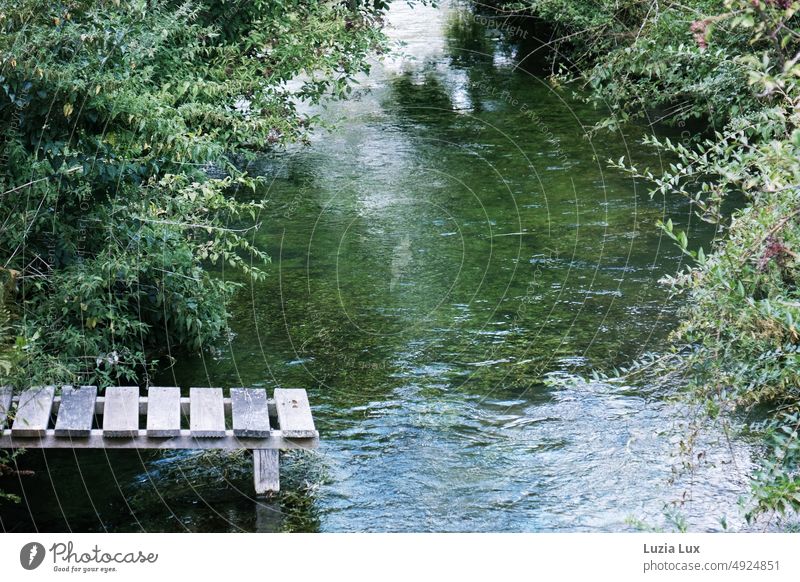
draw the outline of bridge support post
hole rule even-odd
[[[279,492],[280,488],[279,471],[279,449],[258,449],[253,451],[254,482],[256,495],[263,496],[273,494]]]

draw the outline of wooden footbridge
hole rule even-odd
[[[149,387],[142,396],[138,387],[108,387],[100,397],[96,386],[33,387],[14,397],[11,387],[0,387],[0,449],[41,448],[152,449],[248,449],[253,451],[255,492],[260,495],[279,491],[279,450],[317,447],[318,438],[306,391],[302,389],[275,389],[273,398],[269,399],[265,388],[231,388],[227,398],[221,388],[189,388],[189,397],[182,397],[178,387]]]

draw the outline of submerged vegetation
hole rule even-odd
[[[159,459],[152,461],[152,469],[147,476],[134,479],[125,486],[125,499],[134,514],[141,517],[164,511],[160,506],[153,507],[153,495],[156,490],[160,500],[172,509],[173,514],[167,521],[167,529],[181,531],[189,528],[221,526],[201,523],[182,524],[175,516],[181,508],[195,505],[199,496],[209,505],[223,504],[236,494],[249,489],[252,481],[252,454],[248,451],[223,451],[207,450],[193,452],[189,454],[161,451]],[[260,500],[256,507],[247,526],[251,530],[291,532],[315,531],[319,528],[318,501],[321,486],[329,480],[324,457],[312,450],[297,449],[281,452],[281,491],[273,497]],[[205,518],[210,522],[220,521],[228,528],[234,525],[217,512],[209,512]],[[141,524],[129,524],[125,527],[141,528]]]
[[[657,371],[657,376],[679,378],[688,384],[687,396],[697,414],[682,446],[693,464],[703,454],[692,446],[697,433],[711,424],[726,425],[757,406],[772,412],[752,427],[766,436],[763,457],[753,479],[753,495],[747,507],[747,518],[793,516],[800,510],[800,289],[800,3],[787,0],[700,0],[673,2],[599,0],[590,4],[558,0],[493,3],[505,16],[532,16],[549,26],[553,74],[581,81],[590,91],[590,99],[612,112],[597,130],[632,121],[667,122],[683,129],[680,139],[646,139],[648,145],[673,154],[677,161],[664,169],[634,168],[626,159],[614,160],[612,165],[654,184],[653,194],[688,196],[700,218],[716,224],[723,235],[713,248],[696,248],[680,226],[669,220],[660,226],[692,260],[692,266],[664,282],[686,297],[671,352],[621,371],[624,378]],[[722,210],[727,201],[743,197],[747,201],[731,214]]]

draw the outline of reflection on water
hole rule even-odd
[[[309,148],[268,156],[252,169],[267,177],[269,205],[256,239],[274,257],[268,281],[243,289],[233,306],[232,340],[208,354],[181,358],[158,382],[183,386],[307,386],[323,438],[319,452],[284,457],[283,494],[272,503],[253,501],[247,456],[109,452],[30,453],[24,461],[42,473],[24,484],[32,508],[3,509],[3,528],[87,530],[318,531],[470,531],[617,530],[630,528],[629,517],[662,524],[662,504],[690,490],[695,501],[684,509],[692,528],[711,530],[733,505],[749,459],[746,444],[734,443],[738,469],[731,470],[731,450],[708,443],[710,462],[694,480],[667,487],[682,413],[654,390],[592,383],[552,389],[542,384],[545,374],[575,374],[629,360],[660,346],[673,323],[674,306],[656,280],[680,267],[680,254],[660,238],[653,224],[666,213],[685,228],[692,214],[679,200],[649,200],[645,187],[608,170],[604,160],[630,154],[638,164],[657,167],[662,161],[635,145],[642,129],[588,139],[585,130],[605,114],[550,88],[546,80],[515,68],[520,49],[459,9],[408,6],[400,1],[392,8],[390,33],[405,45],[367,76],[353,98],[321,113],[336,129],[317,135]],[[694,230],[701,241],[712,233]]]

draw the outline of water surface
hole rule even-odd
[[[606,160],[629,156],[640,166],[658,167],[665,162],[638,145],[643,126],[588,138],[586,130],[609,113],[573,98],[572,89],[555,88],[531,66],[518,69],[523,43],[471,18],[462,6],[415,7],[397,1],[391,12],[389,34],[404,45],[372,70],[350,99],[319,112],[334,128],[317,134],[309,147],[266,156],[250,170],[266,177],[268,205],[254,239],[273,256],[266,282],[246,285],[234,302],[230,340],[201,355],[175,354],[178,359],[155,383],[184,386],[295,386],[308,388],[323,443],[315,453],[284,456],[284,494],[267,504],[253,499],[247,458],[197,457],[196,453],[30,452],[21,462],[40,474],[15,486],[27,502],[1,511],[5,530],[212,531],[599,531],[632,529],[634,519],[664,526],[664,504],[687,493],[694,501],[680,509],[693,529],[719,529],[719,519],[733,508],[748,460],[746,445],[735,442],[736,469],[728,448],[709,444],[710,466],[669,486],[682,412],[657,389],[595,383],[548,389],[545,376],[584,374],[660,349],[675,320],[675,305],[657,279],[682,267],[680,253],[659,235],[654,222],[667,216],[702,242],[712,233],[690,223],[691,212],[681,200],[650,199],[645,186],[608,168]]]

